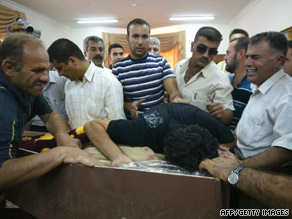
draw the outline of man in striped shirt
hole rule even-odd
[[[150,25],[142,19],[138,18],[130,22],[127,27],[127,38],[130,50],[130,55],[122,59],[114,65],[112,73],[117,76],[118,80],[122,83],[124,95],[124,108],[128,117],[137,118],[139,113],[141,113],[156,105],[163,103],[164,91],[168,92],[170,102],[177,102],[190,103],[182,99],[177,87],[175,76],[168,63],[162,56],[158,56],[147,52],[149,47]]]

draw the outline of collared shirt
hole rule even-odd
[[[142,113],[150,108],[159,104],[163,103],[164,91],[165,91],[163,83],[166,79],[175,77],[171,69],[169,64],[166,59],[161,56],[156,55],[151,53],[147,53],[147,55],[144,59],[140,60],[136,60],[132,59],[129,55],[125,57],[115,64],[113,67],[112,73],[117,76],[123,87],[124,97],[125,102],[131,102],[143,99],[146,99],[138,107],[138,112]]]
[[[281,70],[280,70],[258,87],[254,86],[252,88],[253,92],[238,124],[236,129],[236,133],[238,138],[235,150],[236,155],[243,159],[251,157],[263,152],[273,146],[277,146],[292,150],[292,115],[291,111],[292,107],[292,78]]]
[[[17,156],[18,149],[21,143],[23,131],[26,124],[33,116],[38,115],[43,115],[49,113],[53,110],[44,96],[35,97],[19,91],[14,85],[9,82],[2,72],[0,72],[0,138],[0,166],[7,160],[13,158]]]
[[[50,71],[49,74],[49,82],[45,84],[43,91],[43,95],[49,100],[53,108],[64,118],[66,117],[65,101],[65,97],[64,88],[65,84],[68,79],[66,77],[58,75],[58,72],[54,71]],[[41,126],[46,126],[38,116],[36,116],[30,121],[32,125]]]
[[[87,122],[96,119],[107,119],[111,120],[116,119],[124,119],[125,117],[123,105],[123,94],[122,87],[120,83],[115,76],[109,73],[109,69],[105,70],[96,66],[91,61],[91,63],[84,76],[82,81],[67,81],[65,85],[65,102],[67,115],[69,119],[69,124],[71,127],[73,129],[83,125]]]
[[[233,119],[230,125],[230,129],[235,130],[236,127],[248,102],[251,94],[252,94],[251,87],[252,83],[251,82],[247,80],[247,76],[246,74],[239,84],[235,87],[234,88],[232,92],[233,103],[235,110],[233,114]],[[231,84],[233,83],[235,76],[234,74],[229,76]]]
[[[196,74],[186,83],[185,82],[184,78],[189,66],[190,59],[180,61],[175,67],[174,70],[179,90],[183,98],[184,99],[193,102],[195,105],[203,110],[207,111],[206,105],[217,102],[221,103],[224,109],[234,110],[232,97],[231,93],[233,89],[231,85],[229,80],[228,75],[221,71],[216,64],[212,61],[204,68]]]

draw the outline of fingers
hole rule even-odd
[[[134,102],[137,106],[140,105],[143,101],[144,103],[145,99],[141,99],[141,100],[134,101],[133,104]]]

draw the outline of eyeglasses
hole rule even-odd
[[[208,55],[210,56],[214,56],[218,54],[218,52],[217,48],[210,48],[202,44],[199,44],[198,46],[197,44],[196,51],[200,53],[200,54],[204,54],[208,49]]]

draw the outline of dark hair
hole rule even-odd
[[[206,158],[210,159],[218,156],[218,147],[219,145],[217,139],[211,135],[209,131],[197,125],[182,125],[177,128],[167,133],[163,140],[164,145],[165,149],[165,157],[168,161],[185,169],[189,171],[193,171],[197,170],[199,165],[202,160]]]
[[[292,48],[292,40],[289,40],[288,43],[288,47],[291,48]]]
[[[241,29],[233,29],[230,34],[229,36],[229,40],[233,34],[242,34],[246,36],[244,37],[249,37],[249,35],[245,30]]]
[[[244,50],[246,53],[249,42],[249,38],[247,37],[244,37],[236,39],[236,43],[234,47],[236,52],[236,53],[240,51],[240,50]]]
[[[132,24],[136,24],[147,25],[149,28],[149,35],[150,33],[150,25],[144,20],[140,18],[135,18],[137,19],[134,19],[128,23],[127,28],[127,35],[129,35],[129,28]]]
[[[23,65],[22,61],[23,57],[23,49],[25,45],[28,45],[34,47],[41,47],[45,49],[44,45],[40,39],[32,35],[26,33],[22,33],[16,32],[18,33],[9,33],[7,37],[4,39],[0,45],[0,68],[2,71],[2,64],[3,60],[7,59],[10,60],[13,65],[15,71],[19,71],[21,70]]]
[[[48,49],[48,53],[50,58],[50,62],[57,61],[55,62],[67,64],[68,62],[69,57],[72,56],[77,58],[80,60],[86,60],[82,52],[78,46],[74,43],[71,41],[67,39],[61,38],[52,43],[51,45]]]
[[[222,36],[220,32],[216,29],[215,28],[206,26],[207,27],[204,27],[200,28],[196,34],[194,41],[196,42],[197,41],[200,36],[201,38],[201,36],[206,38],[210,41],[221,42],[222,40]]]
[[[269,48],[277,51],[283,55],[284,55],[284,61],[286,56],[288,48],[288,41],[286,37],[282,34],[278,32],[271,31],[269,32],[263,32],[255,35],[251,37],[250,42],[249,44],[252,45],[259,43],[261,41],[265,41],[269,42]]]
[[[87,52],[88,50],[88,45],[90,41],[92,41],[98,43],[100,41],[102,42],[104,50],[105,48],[105,44],[103,39],[97,36],[90,36],[86,37],[83,41],[83,50]]]
[[[115,44],[111,44],[108,49],[108,54],[110,55],[112,49],[115,48],[121,48],[123,51],[124,49],[120,44],[114,43]]]

